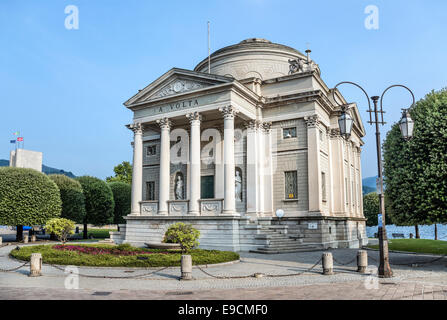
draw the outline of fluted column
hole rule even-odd
[[[226,106],[219,109],[222,113],[224,118],[224,199],[223,214],[230,215],[236,215],[235,196],[235,174],[234,151],[234,118],[237,111],[234,107],[230,106]]]
[[[143,146],[142,139],[143,129],[141,123],[136,123],[126,126],[134,132],[133,155],[132,185],[131,186],[131,215],[141,215],[140,207],[140,203],[142,200],[142,177],[143,155]]]
[[[200,146],[201,142],[200,137],[200,129],[201,117],[198,112],[194,112],[186,115],[190,122],[191,129],[190,140],[190,144],[189,161],[190,161],[188,178],[189,192],[189,215],[200,215],[200,207],[199,202],[201,195],[201,160],[200,156],[201,152]]]
[[[314,116],[305,117],[304,119],[307,124],[308,148],[307,146],[308,160],[308,185],[309,207],[309,212],[322,212],[321,207],[321,181],[320,158],[320,150],[318,130],[319,120],[318,115],[312,115]]]
[[[160,165],[159,184],[159,198],[158,215],[168,215],[168,204],[170,189],[170,134],[171,122],[168,118],[164,118],[157,121],[161,129]]]
[[[254,120],[246,124],[247,130],[247,152],[246,150],[247,158],[247,171],[246,175],[247,183],[246,182],[247,188],[246,195],[247,203],[247,215],[254,217],[257,217],[259,213],[259,180],[260,176],[259,174],[258,159],[259,147],[258,136],[258,132],[259,122]]]

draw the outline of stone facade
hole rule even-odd
[[[292,238],[300,238],[303,243],[326,247],[357,247],[366,243],[365,222],[362,210],[362,191],[360,157],[364,130],[356,105],[352,104],[351,112],[354,122],[351,137],[340,137],[337,120],[339,109],[334,100],[347,104],[339,91],[328,88],[321,78],[321,71],[316,63],[295,49],[261,39],[248,39],[238,44],[221,49],[210,55],[210,74],[204,72],[208,70],[207,58],[192,71],[174,68],[129,99],[124,105],[134,112],[133,123],[127,126],[134,132],[133,154],[132,209],[125,226],[111,237],[117,242],[125,242],[142,246],[147,242],[160,242],[168,225],[179,221],[190,223],[201,231],[200,243],[202,248],[246,251],[270,245],[263,233],[271,228]],[[279,221],[275,214],[278,209],[284,210],[285,216]]]

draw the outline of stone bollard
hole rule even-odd
[[[328,252],[330,253],[323,253],[322,260],[323,270],[323,274],[326,275],[333,275],[333,260],[332,253]]]
[[[190,255],[182,255],[181,258],[181,280],[192,280],[192,259]]]
[[[357,254],[357,262],[358,270],[356,270],[360,273],[365,273],[368,265],[368,258],[367,251],[365,250],[359,250]]]
[[[39,253],[33,253],[31,254],[30,263],[30,272],[29,276],[32,277],[36,277],[41,276],[42,264],[42,255]]]
[[[28,243],[29,237],[28,239],[28,235],[23,235],[23,243]]]
[[[0,247],[2,244],[2,237],[0,235]]]
[[[31,237],[31,242],[36,242],[36,235],[33,234]]]

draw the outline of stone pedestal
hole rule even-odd
[[[357,254],[357,260],[358,270],[356,270],[360,273],[365,273],[368,265],[368,260],[367,251],[363,250],[359,250]]]
[[[326,275],[333,275],[333,260],[332,253],[324,253],[322,257],[323,274]]]
[[[36,277],[41,276],[42,264],[42,255],[39,253],[33,253],[32,255],[31,253],[30,264],[30,272],[29,276],[32,277]]]
[[[189,255],[182,255],[181,258],[181,280],[192,280],[192,257]]]

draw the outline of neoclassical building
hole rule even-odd
[[[342,103],[347,103],[341,93],[330,88],[322,81],[320,67],[307,55],[287,46],[260,39],[248,39],[236,44],[220,49],[201,62],[192,70],[173,68],[129,99],[123,104],[133,112],[133,121],[127,127],[134,132],[133,152],[132,209],[119,233],[112,233],[112,240],[142,246],[146,243],[160,242],[168,225],[179,221],[192,224],[201,231],[200,244],[202,248],[241,251],[253,250],[266,253],[298,251],[324,247],[358,247],[366,243],[365,220],[362,210],[361,149],[365,132],[356,105],[352,103],[351,114],[354,121],[351,137],[340,137],[338,126],[338,107],[333,98]]]

